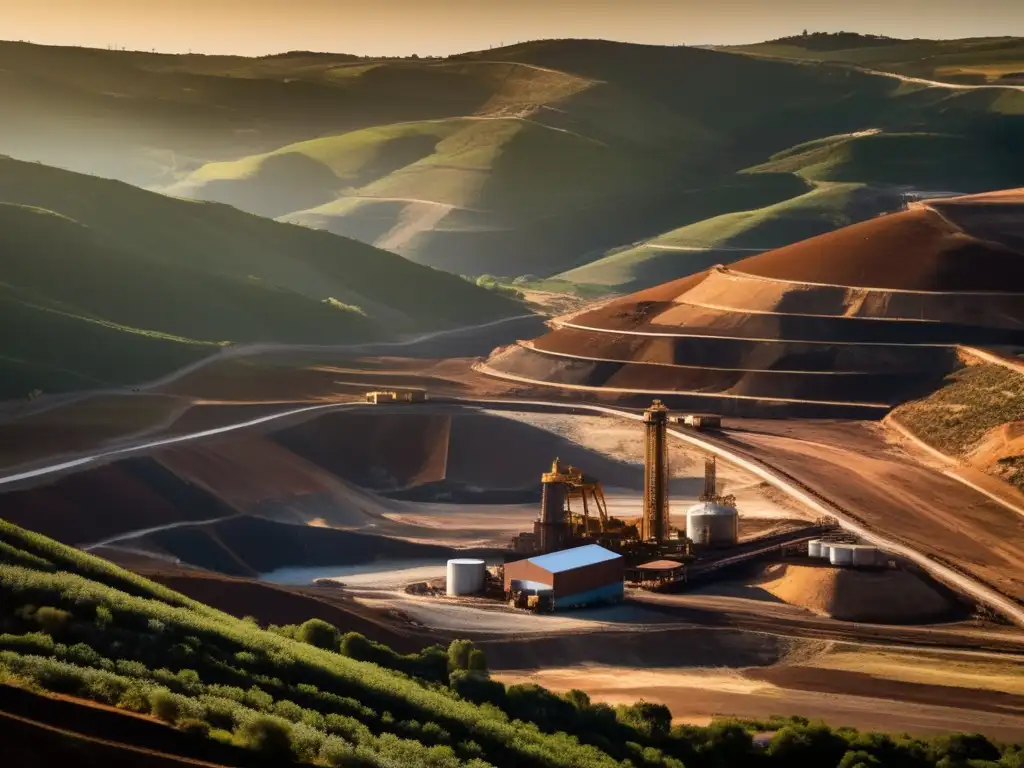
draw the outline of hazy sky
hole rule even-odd
[[[1024,0],[0,0],[0,38],[28,40],[41,43],[215,53],[260,54],[300,49],[372,55],[447,54],[537,38],[590,37],[664,44],[719,44],[753,42],[809,30],[870,32],[898,37],[947,37],[1024,35]]]

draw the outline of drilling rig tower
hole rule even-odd
[[[670,534],[670,522],[668,493],[669,467],[667,447],[667,434],[668,410],[660,400],[655,400],[644,413],[645,447],[645,466],[643,512],[640,535],[642,540],[664,542]]]

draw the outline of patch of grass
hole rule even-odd
[[[924,399],[906,404],[896,409],[895,415],[922,439],[944,452],[956,456],[963,456],[970,452],[989,431],[1005,423],[1024,420],[1024,376],[996,364],[967,365],[948,377],[943,387]]]
[[[949,376],[943,386],[928,397],[902,405],[893,412],[893,416],[929,445],[950,456],[968,459],[992,430],[1007,424],[1024,421],[1024,376],[1002,366],[994,364],[978,364],[967,366]],[[1006,480],[1024,491],[1024,455],[1007,455],[981,468]]]
[[[830,231],[876,214],[895,198],[869,190],[865,185],[823,183],[794,197],[760,208],[718,215],[665,233],[631,248],[615,251],[604,258],[560,275],[560,279],[608,285],[608,289],[637,289],[698,271],[714,264],[731,262],[752,254],[748,249],[767,250]]]

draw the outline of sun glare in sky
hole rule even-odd
[[[52,44],[255,55],[293,50],[314,50],[370,55],[442,55],[541,38],[588,37],[658,44],[734,44],[760,41],[803,31],[853,31],[901,37],[948,38],[1024,34],[1024,0],[832,0],[145,0],[4,0],[0,37]]]

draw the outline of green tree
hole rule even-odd
[[[300,641],[327,650],[338,651],[340,643],[340,633],[336,627],[320,619],[311,619],[299,626],[296,638]]]
[[[258,752],[270,760],[274,760],[291,762],[294,758],[291,737],[291,728],[287,721],[274,717],[263,715],[251,719],[239,726],[236,733],[240,743],[248,748]]]
[[[449,672],[468,669],[470,655],[474,649],[472,641],[457,639],[451,642],[448,649],[448,666]]]
[[[467,670],[478,674],[487,675],[488,671],[488,667],[485,653],[481,650],[475,648],[470,651],[467,662]]]

